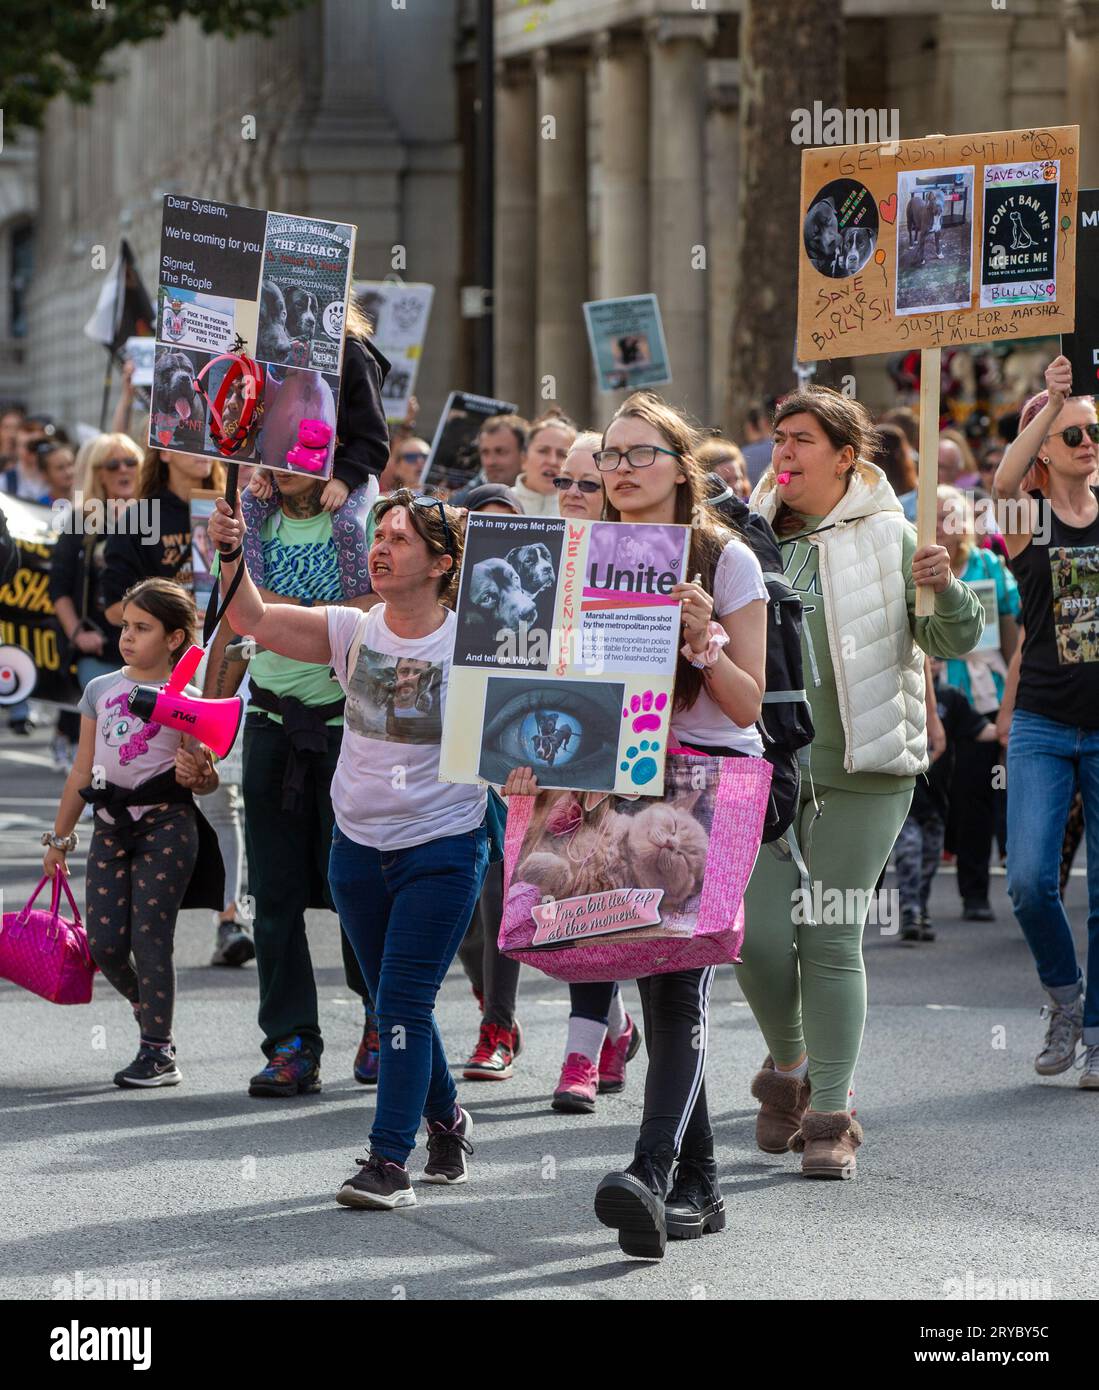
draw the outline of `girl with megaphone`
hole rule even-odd
[[[85,800],[95,806],[94,827],[86,868],[86,929],[91,956],[108,981],[130,1002],[141,1031],[136,1060],[114,1076],[115,1084],[126,1089],[177,1085],[181,1079],[172,1036],[174,985],[173,947],[176,918],[180,907],[220,906],[225,876],[214,832],[197,810],[192,793],[209,794],[219,783],[208,751],[176,726],[146,720],[134,711],[133,692],[169,681],[181,656],[191,645],[197,620],[189,593],[172,580],[152,578],[131,587],[123,597],[120,651],[126,666],[88,681],[78,708],[82,718],[78,752],[62,793],[52,834],[43,835],[45,874],[69,873],[65,855],[78,843],[75,829]]]

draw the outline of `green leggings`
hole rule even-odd
[[[819,883],[820,901],[807,904],[798,894],[800,879],[796,864],[778,859],[770,846],[763,845],[745,896],[745,938],[736,976],[777,1066],[793,1066],[808,1052],[812,1108],[817,1111],[845,1111],[861,1043],[866,1011],[866,985],[861,943],[870,897],[908,812],[912,797],[912,788],[881,794],[818,787],[817,800],[823,811],[814,824],[813,800],[805,783],[795,827],[814,891]]]

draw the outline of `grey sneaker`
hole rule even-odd
[[[1077,1065],[1083,1068],[1077,1085],[1083,1089],[1099,1089],[1099,1044],[1085,1045],[1085,1049]]]
[[[239,967],[255,957],[255,946],[248,929],[234,920],[218,923],[215,949],[210,962],[211,966]]]
[[[1082,1036],[1082,994],[1071,1005],[1054,1002],[1042,1007],[1042,1017],[1048,1017],[1049,1021],[1043,1049],[1035,1059],[1035,1071],[1041,1075],[1058,1075],[1071,1068],[1075,1060],[1077,1044]]]

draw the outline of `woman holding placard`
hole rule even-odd
[[[772,524],[781,547],[787,580],[803,597],[802,641],[815,741],[803,751],[802,788],[785,859],[761,854],[745,896],[746,930],[737,976],[771,1053],[751,1087],[760,1103],[756,1142],[766,1153],[803,1152],[802,1173],[814,1177],[853,1177],[862,1131],[848,1103],[867,1007],[861,936],[876,884],[910,807],[915,777],[927,769],[924,652],[952,658],[973,650],[982,630],[982,610],[976,596],[952,574],[948,553],[939,544],[921,547],[884,472],[869,460],[875,442],[870,417],[861,403],[829,389],[812,388],[787,395],[774,418],[772,463],[753,492],[752,506]],[[935,615],[915,617],[916,585],[935,590]],[[844,904],[839,923],[833,904]]]
[[[1024,638],[1008,748],[1008,892],[1050,1001],[1046,1039],[1034,1065],[1040,1075],[1057,1075],[1074,1065],[1078,1041],[1085,1043],[1080,1087],[1099,1090],[1099,488],[1093,482],[1099,433],[1093,397],[1072,397],[1072,369],[1067,357],[1058,356],[1045,371],[1047,390],[1028,400],[1020,417],[1020,431],[1001,461],[993,480],[1000,522],[1020,592]],[[1069,806],[1076,788],[1082,793],[1087,840],[1089,944],[1085,987],[1059,888],[1058,861]]]
[[[724,529],[705,504],[707,475],[695,456],[701,437],[684,417],[651,392],[640,391],[623,401],[593,457],[607,488],[607,520],[692,526],[688,568],[692,580],[675,585],[669,592],[681,602],[684,645],[678,659],[670,740],[711,755],[761,757],[764,749],[757,727],[765,681],[767,592],[759,563],[747,544]],[[725,1227],[704,1085],[709,994],[715,967],[663,973],[639,980],[648,1057],[644,1109],[633,1161],[621,1172],[609,1173],[598,1185],[594,1207],[600,1221],[619,1230],[619,1243],[625,1252],[659,1258],[667,1238],[693,1238]],[[509,794],[535,794],[538,787],[529,767],[511,773],[504,790]]]

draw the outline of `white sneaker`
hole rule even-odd
[[[1099,1089],[1099,1044],[1085,1045],[1086,1046],[1077,1065],[1083,1067],[1078,1082],[1078,1086],[1083,1089]]]
[[[1041,1012],[1049,1021],[1043,1049],[1036,1058],[1034,1064],[1036,1072],[1041,1075],[1058,1075],[1072,1067],[1075,1060],[1077,1044],[1082,1037],[1083,1017],[1083,996],[1082,991],[1072,1004],[1062,1004],[1055,1002],[1044,1006]]]

